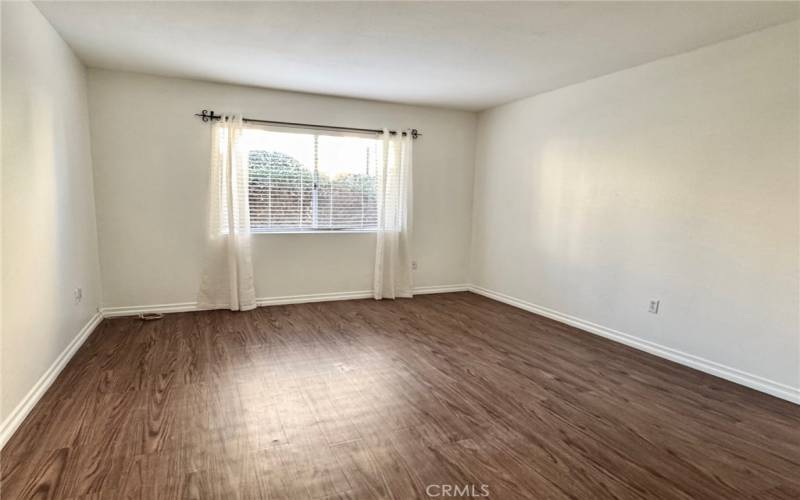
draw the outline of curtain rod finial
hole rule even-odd
[[[207,122],[211,120],[219,119],[221,115],[216,115],[212,109],[211,111],[205,110],[201,110],[203,111],[199,114],[194,115],[196,116],[200,116],[203,122]]]

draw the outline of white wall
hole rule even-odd
[[[93,69],[89,71],[90,108],[100,248],[103,277],[103,307],[118,307],[195,302],[201,267],[211,128],[192,115],[205,108],[276,120],[374,128],[416,127],[425,135],[415,142],[414,166],[415,258],[420,266],[414,277],[418,286],[458,284],[466,282],[470,236],[476,115],[471,113],[320,96]],[[370,290],[372,279],[374,235],[364,234],[254,235],[254,261],[257,297],[264,298],[294,295]]]
[[[471,274],[478,286],[732,368],[795,390],[800,387],[798,303],[798,28],[795,22],[488,110],[479,116]],[[647,306],[650,298],[662,299],[660,314],[648,314]]]
[[[90,149],[85,69],[36,8],[28,2],[2,2],[2,17],[2,254],[3,258],[2,291],[3,295],[0,418],[4,421],[93,316],[100,302],[100,288]],[[73,302],[73,288],[83,287],[83,300],[79,305]]]

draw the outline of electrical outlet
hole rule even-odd
[[[77,304],[81,302],[82,298],[82,288],[79,287],[74,290],[73,295],[75,304]]]
[[[418,269],[418,265],[416,260],[412,261],[412,270],[416,270]]]
[[[649,305],[648,312],[655,314],[658,314],[660,305],[660,300],[650,300]]]

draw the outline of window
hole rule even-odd
[[[335,135],[310,131],[277,131],[251,128],[246,130],[244,139],[249,161],[249,196],[251,232],[338,230],[374,230],[377,224],[376,173],[378,142],[375,138],[350,135]]]

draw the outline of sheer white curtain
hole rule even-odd
[[[388,130],[384,129],[381,152],[377,167],[377,236],[374,275],[373,294],[375,299],[406,297],[412,297],[413,285],[411,255],[412,217],[412,138],[409,130],[405,136],[399,132],[395,135],[389,134]]]
[[[205,262],[198,299],[201,308],[228,308],[232,310],[248,310],[256,307],[251,251],[248,191],[248,152],[243,143],[242,138],[244,129],[241,116],[225,115],[212,126],[212,151],[211,156]]]

